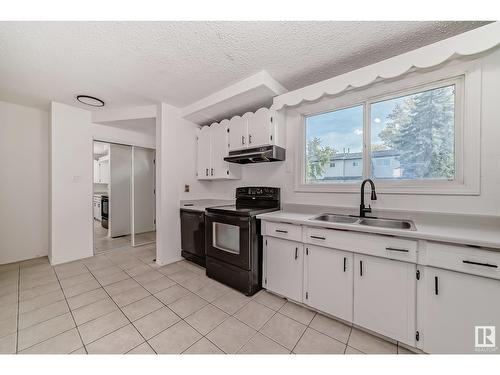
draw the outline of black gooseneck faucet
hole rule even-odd
[[[365,217],[365,214],[371,212],[371,205],[367,206],[369,208],[365,207],[364,200],[364,191],[365,185],[368,181],[371,187],[371,200],[377,200],[377,197],[374,182],[370,179],[366,179],[362,182],[361,187],[361,197],[360,212],[359,216],[361,217]]]

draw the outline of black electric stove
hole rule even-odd
[[[255,219],[257,214],[280,210],[280,189],[272,187],[241,187],[236,189],[236,204],[231,206],[220,206],[207,208],[205,219],[206,247],[206,272],[208,276],[240,291],[248,295],[252,295],[262,288],[262,238],[260,234],[260,220]]]

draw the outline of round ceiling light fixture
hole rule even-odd
[[[86,95],[77,95],[76,99],[80,102],[86,105],[94,107],[102,107],[105,105],[104,101],[95,97]]]

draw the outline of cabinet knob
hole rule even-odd
[[[242,145],[246,144],[245,143],[245,136],[242,136]]]
[[[249,144],[253,143],[252,142],[252,135],[249,135]]]

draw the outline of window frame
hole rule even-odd
[[[371,173],[371,105],[378,102],[455,84],[455,128],[454,132],[455,176],[453,180],[396,180],[374,179],[378,192],[392,194],[415,194],[434,195],[438,194],[457,195],[478,195],[480,191],[480,127],[481,87],[481,65],[475,62],[470,63],[459,63],[429,72],[409,72],[403,78],[379,81],[363,89],[353,89],[335,97],[305,105],[289,110],[289,116],[299,122],[299,131],[297,135],[297,144],[295,176],[295,192],[358,192],[360,183],[364,178],[372,178]],[[361,180],[349,181],[334,181],[314,183],[306,183],[305,168],[306,163],[305,152],[306,118],[312,116],[352,107],[363,104],[363,175]]]

